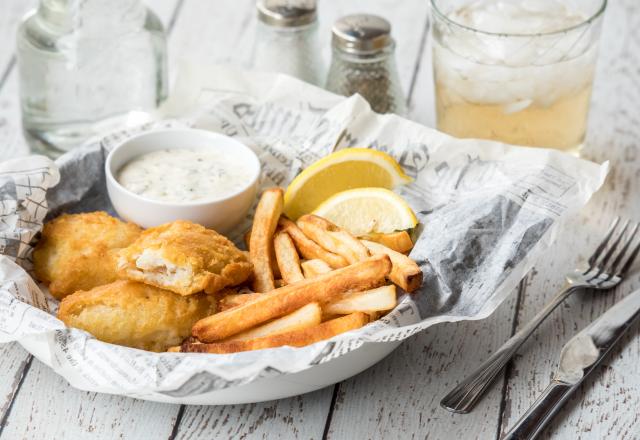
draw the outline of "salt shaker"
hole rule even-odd
[[[33,149],[51,156],[59,155],[82,143],[87,138],[124,125],[146,122],[150,112],[166,97],[167,89],[166,41],[163,27],[158,17],[140,0],[39,0],[39,5],[25,16],[17,32],[17,55],[23,128],[27,140]]]
[[[315,85],[322,85],[324,72],[322,66],[322,61],[318,38],[316,4],[315,0],[259,0],[257,4],[258,21],[255,42],[249,66],[257,70],[284,73]]]
[[[333,52],[332,61],[327,80],[327,89],[335,93],[347,96],[357,93],[364,97],[369,103],[374,111],[381,113],[394,113],[402,115],[406,112],[405,100],[401,89],[394,57],[395,43],[391,36],[391,27],[388,21],[381,17],[367,14],[356,14],[340,18],[334,25],[332,31],[332,44]]]

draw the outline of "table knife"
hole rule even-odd
[[[550,384],[528,410],[501,440],[531,440],[536,438],[542,431],[584,379],[588,375],[599,365],[607,354],[628,329],[640,316],[640,290],[636,290],[617,303],[597,319],[572,338],[562,349],[557,370]]]

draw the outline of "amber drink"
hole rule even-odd
[[[457,137],[493,139],[512,144],[553,148],[573,152],[579,151],[584,140],[597,54],[597,46],[606,0],[583,0],[579,2],[567,0],[432,0],[433,22],[433,58],[438,129]]]

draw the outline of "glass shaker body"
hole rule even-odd
[[[268,25],[258,20],[256,32],[256,37],[250,64],[252,68],[263,71],[284,73],[298,78],[304,81],[318,86],[322,85],[324,78],[324,72],[319,41],[317,21],[304,25],[293,27],[281,27]]]
[[[371,54],[364,53],[360,54],[346,52],[338,48],[334,47],[332,51],[333,55],[326,86],[329,91],[346,96],[350,96],[357,93],[364,97],[369,103],[374,111],[381,113],[395,113],[401,115],[406,114],[406,105],[400,84],[394,56],[394,45],[392,44],[382,50]]]
[[[88,138],[127,122],[133,124],[146,121],[147,116],[141,113],[138,121],[131,112],[153,110],[167,95],[166,41],[163,27],[157,16],[138,0],[41,0],[38,9],[27,14],[17,32],[17,54],[23,127],[26,137],[32,148],[53,157],[79,145]]]

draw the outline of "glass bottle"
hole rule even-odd
[[[254,47],[249,66],[257,70],[284,73],[298,78],[309,83],[320,86],[324,80],[324,72],[317,30],[318,26],[315,0],[259,0],[257,6],[258,20]]]
[[[166,44],[164,29],[158,17],[138,0],[40,0],[39,6],[25,16],[17,32],[17,59],[19,72],[21,108],[24,134],[33,149],[51,156],[56,156],[80,144],[89,137],[127,122],[134,123],[144,122],[144,113],[138,113],[138,120],[135,111],[151,111],[166,97],[167,89]]]
[[[334,24],[332,31],[332,48],[333,55],[327,81],[327,89],[335,93],[348,96],[358,93],[368,101],[374,111],[381,113],[394,113],[402,115],[406,113],[406,104],[400,85],[394,55],[395,43],[390,34],[391,30],[389,22],[382,17],[366,14],[344,16]]]

